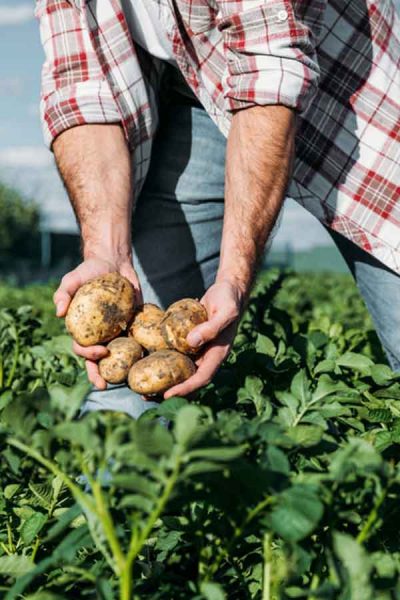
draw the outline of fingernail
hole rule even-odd
[[[193,332],[188,335],[187,340],[189,344],[193,347],[197,347],[201,345],[202,345],[203,341],[201,334],[196,332]]]
[[[56,316],[59,316],[61,314],[63,305],[62,304],[60,301],[57,305],[56,303]]]

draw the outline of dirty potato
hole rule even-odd
[[[169,348],[161,333],[160,325],[161,321],[165,314],[163,310],[154,304],[146,303],[137,308],[134,314],[133,320],[128,331],[128,335],[134,339],[149,352],[153,352]]]
[[[190,358],[174,350],[162,350],[153,353],[147,357],[139,361],[133,365],[129,372],[128,381],[129,387],[134,391],[141,394],[148,395],[161,394],[172,387],[186,380],[195,373],[196,367]]]
[[[190,331],[200,324],[207,320],[207,313],[205,308],[199,301],[188,298],[173,303],[167,310],[161,324],[161,332],[169,348],[177,350],[185,354],[195,354],[199,350],[190,346],[186,339]]]
[[[81,286],[71,301],[66,317],[66,326],[68,331],[79,345],[89,346],[107,342],[115,338],[126,329],[133,316],[134,308],[134,291],[132,285],[126,278],[115,272],[96,277]]]
[[[121,337],[115,339],[108,343],[107,348],[109,351],[109,355],[103,359],[99,361],[99,370],[101,377],[111,384],[118,384],[127,380],[129,371],[133,364],[142,358],[143,354],[143,349],[133,338]]]

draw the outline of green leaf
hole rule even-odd
[[[254,404],[257,414],[259,415],[263,414],[264,418],[268,418],[272,413],[272,406],[267,402],[267,398],[264,396],[263,391],[264,386],[263,382],[259,377],[252,375],[248,375],[246,378],[244,387],[239,389],[238,394],[238,400],[241,402],[248,400]]]
[[[287,435],[293,443],[293,444],[298,446],[302,446],[306,448],[314,446],[320,442],[324,434],[324,430],[321,426],[315,425],[297,425],[297,426],[288,428],[286,431]]]
[[[46,591],[42,591],[23,597],[27,600],[65,600],[65,597],[61,596],[61,595]]]
[[[53,428],[53,433],[54,437],[64,440],[66,440],[73,444],[89,449],[93,449],[94,440],[96,439],[86,419],[79,422],[64,422],[59,424]]]
[[[276,347],[272,340],[268,337],[258,333],[256,341],[256,351],[262,354],[272,357],[276,355],[277,351]]]
[[[351,438],[344,447],[336,451],[332,456],[329,470],[335,480],[343,480],[350,474],[357,474],[375,472],[381,467],[382,461],[382,457],[372,445],[366,441],[362,439]]]
[[[234,460],[243,454],[245,450],[245,446],[229,447],[219,446],[221,447],[205,448],[201,448],[190,451],[187,455],[187,460],[192,460],[198,458],[219,461],[221,462]]]
[[[104,578],[96,578],[96,591],[99,597],[95,600],[115,600],[115,596],[110,581]]]
[[[380,386],[386,386],[394,380],[397,376],[387,365],[381,364],[374,364],[370,370],[371,376],[375,383]]]
[[[35,538],[44,526],[48,519],[47,515],[39,512],[35,512],[23,523],[20,531],[21,537],[25,545],[29,545]]]
[[[348,591],[350,600],[374,600],[374,592],[370,580],[370,576],[372,567],[370,559],[367,553],[362,546],[355,541],[351,536],[341,533],[334,533],[334,545],[336,554],[346,570],[348,581]],[[348,597],[343,594],[343,598]]]
[[[304,370],[300,370],[295,376],[292,381],[291,386],[291,392],[300,402],[302,406],[306,405],[310,399],[310,383]]]
[[[187,405],[182,407],[177,414],[174,431],[176,440],[181,446],[187,446],[198,429],[199,427],[199,420],[202,413],[198,407],[193,405]]]
[[[226,596],[224,592],[222,587],[218,584],[209,582],[203,582],[200,587],[200,590],[206,600],[226,600]]]
[[[164,417],[169,420],[173,419],[182,407],[188,405],[188,401],[184,398],[176,396],[163,401],[159,406],[155,409],[158,415]]]
[[[19,485],[21,484],[10,484],[6,486],[4,490],[4,497],[7,499],[11,499],[19,490],[21,486]]]
[[[376,409],[372,409],[368,411],[368,419],[370,422],[385,423],[389,423],[393,420],[393,416],[391,411],[387,408],[378,408]]]
[[[311,534],[321,519],[323,514],[323,505],[319,499],[315,492],[304,486],[296,485],[283,492],[278,499],[278,503],[273,509],[270,518],[271,525],[274,531],[280,536],[287,541],[296,542]]]
[[[151,498],[157,497],[159,486],[154,481],[147,477],[146,477],[133,472],[129,474],[117,474],[112,477],[111,484],[119,488],[139,493]]]
[[[60,385],[54,385],[49,387],[50,400],[53,407],[64,415],[67,420],[71,420],[77,413],[80,408],[85,397],[90,389],[90,385],[85,377],[81,377],[73,387],[69,387]]]
[[[325,359],[318,363],[314,369],[314,374],[316,375],[322,373],[327,373],[332,372],[335,370],[336,362],[332,359]]]
[[[195,475],[204,474],[213,472],[220,471],[226,468],[226,465],[214,462],[208,461],[197,461],[190,464],[184,469],[182,473],[182,477],[189,477]]]
[[[336,361],[337,366],[345,367],[363,372],[369,373],[371,368],[374,364],[371,359],[361,354],[357,354],[352,352],[347,352],[340,357]]]
[[[290,464],[288,459],[285,453],[277,447],[271,445],[266,449],[267,468],[273,471],[287,475],[291,474],[290,473]]]
[[[67,529],[70,524],[80,515],[82,514],[82,508],[78,504],[74,504],[63,512],[58,518],[56,523],[47,531],[46,541],[50,541],[55,538]]]
[[[34,568],[34,565],[30,559],[26,556],[22,555],[13,554],[11,555],[0,556],[0,574],[12,576],[12,577],[16,578],[26,574]]]

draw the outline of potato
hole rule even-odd
[[[196,367],[190,358],[174,350],[162,350],[153,353],[145,358],[139,361],[132,366],[129,372],[128,381],[129,387],[135,392],[146,395],[161,394],[170,388],[184,381],[196,372]]]
[[[126,381],[128,377],[129,371],[133,364],[143,357],[143,349],[134,339],[125,337],[120,337],[111,341],[107,346],[110,354],[99,361],[99,371],[101,376],[109,383],[116,384]]]
[[[154,304],[146,303],[136,309],[133,319],[128,331],[128,335],[134,339],[149,352],[153,352],[158,350],[167,349],[168,346],[161,333],[160,323],[165,313],[163,310]]]
[[[126,278],[115,272],[103,275],[92,279],[81,286],[71,301],[66,317],[66,325],[67,329],[77,343],[83,346],[88,346],[105,343],[119,336],[127,327],[132,318],[134,310],[134,291],[132,285]]]
[[[196,300],[188,298],[173,303],[167,310],[161,324],[161,332],[169,348],[177,350],[185,354],[195,354],[199,350],[190,346],[186,340],[186,338],[190,331],[200,324],[207,320],[207,312],[203,305]]]

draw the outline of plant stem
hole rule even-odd
[[[368,537],[370,532],[377,520],[379,515],[379,510],[383,503],[387,495],[389,487],[389,483],[378,497],[368,517],[368,518],[356,539],[356,541],[360,544],[364,543]]]
[[[271,600],[271,581],[272,559],[272,550],[271,546],[272,538],[272,534],[267,532],[264,536],[263,547],[264,564],[263,573],[263,585],[262,600]]]
[[[7,546],[7,545],[2,542],[0,542],[0,546],[7,555],[11,555],[12,553]]]
[[[70,477],[60,470],[56,464],[44,457],[38,452],[25,444],[14,438],[8,438],[7,441],[10,445],[15,447],[34,459],[45,467],[55,475],[60,477],[64,484],[68,487],[76,501],[77,501],[86,512],[86,517],[89,529],[94,540],[96,541],[96,535],[95,528],[92,527],[90,517],[95,517],[100,523],[104,527],[97,513],[95,505],[80,488],[80,487],[73,482]],[[107,551],[100,542],[97,545],[112,570],[116,573],[116,567],[113,563],[110,556]]]
[[[93,510],[94,506],[78,486],[73,482],[71,478],[62,471],[56,464],[42,456],[41,454],[32,448],[15,438],[8,438],[7,443],[17,448],[34,459],[45,467],[55,475],[60,477],[65,485],[70,489],[76,500],[80,502],[82,506],[89,510]]]
[[[19,338],[17,329],[15,327],[15,332],[16,338],[13,356],[13,360],[11,368],[8,376],[6,382],[6,388],[7,388],[11,387],[17,367],[18,360],[19,354]]]
[[[3,362],[3,358],[0,354],[0,391],[3,387],[4,381],[4,371]]]
[[[152,512],[151,513],[145,526],[139,537],[134,534],[132,535],[130,547],[127,557],[128,561],[133,561],[136,557],[142,548],[144,543],[150,534],[154,526],[164,509],[178,480],[181,464],[181,455],[178,454],[174,468],[167,480],[165,485],[164,490]]]
[[[13,541],[12,533],[12,529],[10,523],[10,521],[7,521],[7,532],[8,542],[8,546],[11,552],[11,553],[15,552],[15,547]]]
[[[115,532],[115,527],[110,513],[107,506],[101,489],[101,485],[96,481],[92,480],[91,485],[96,505],[98,515],[103,527],[104,533],[109,545],[118,569],[118,576],[122,573],[125,567],[125,558]]]
[[[63,569],[64,571],[73,573],[78,575],[82,578],[87,580],[93,583],[96,583],[97,578],[93,574],[86,570],[75,566],[64,566]]]
[[[40,545],[40,539],[41,538],[37,537],[32,551],[31,557],[30,557],[32,562],[34,563],[36,556],[38,550]]]
[[[208,580],[216,573],[219,568],[223,558],[229,559],[232,550],[234,545],[238,539],[242,536],[244,531],[247,526],[263,509],[274,501],[273,497],[268,496],[263,500],[256,505],[248,514],[239,526],[235,529],[234,533],[227,546],[226,550],[222,551],[217,558],[209,570],[206,580]]]
[[[132,600],[133,581],[132,576],[132,565],[127,563],[126,563],[125,567],[121,573],[120,578],[120,600]]]
[[[316,597],[315,596],[312,592],[316,590],[318,587],[320,580],[319,574],[315,572],[312,578],[311,584],[308,595],[307,600],[314,600],[312,599]]]

